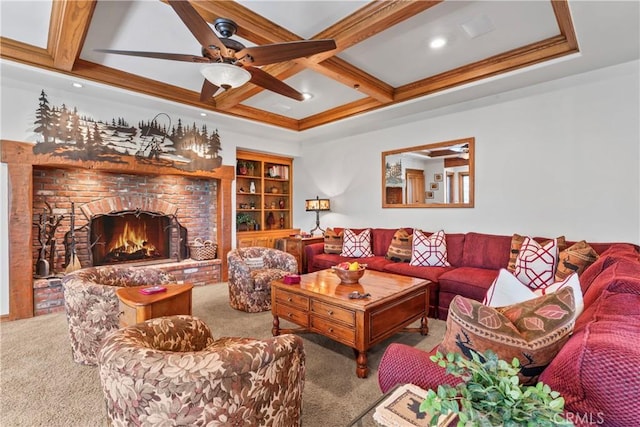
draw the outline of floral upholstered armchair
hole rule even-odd
[[[75,362],[88,365],[97,365],[96,355],[105,337],[114,330],[119,329],[119,300],[116,294],[116,290],[121,287],[145,286],[175,283],[175,278],[171,275],[160,270],[152,268],[145,268],[105,266],[81,269],[64,276],[62,280],[65,306],[69,330],[73,358]]]
[[[246,338],[222,338],[214,340],[207,325],[197,317],[182,315],[157,318],[118,330],[107,338],[98,355],[99,372],[108,416],[114,426],[146,425],[251,426],[299,426],[305,375],[305,355],[301,338],[294,335],[284,335],[262,340]]]
[[[293,255],[277,249],[262,247],[247,247],[232,250],[227,254],[228,268],[228,277],[230,306],[235,309],[250,312],[259,312],[271,309],[271,281],[280,279],[287,274],[295,274],[298,270],[297,261]]]

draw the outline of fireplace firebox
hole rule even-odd
[[[172,220],[171,216],[135,210],[98,215],[91,218],[90,225],[90,238],[91,252],[94,266],[103,265],[135,262],[165,260],[169,259],[172,254]]]

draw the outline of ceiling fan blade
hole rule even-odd
[[[205,57],[185,54],[180,54],[156,52],[133,51],[102,49],[94,49],[94,51],[106,53],[143,57],[179,61],[201,63],[212,63],[211,59]]]
[[[210,52],[213,58],[217,56],[216,52],[210,49],[209,46],[214,46],[219,49],[223,56],[227,56],[227,50],[225,46],[212,29],[197,11],[193,7],[187,0],[168,0],[169,4],[175,11],[187,27],[192,33],[204,49]]]
[[[283,82],[259,68],[248,66],[244,68],[251,73],[251,77],[250,82],[268,90],[299,101],[303,101],[304,99],[303,95],[299,92]]]
[[[336,45],[334,39],[324,39],[320,40],[306,40],[293,42],[279,43],[265,45],[246,48],[236,53],[236,57],[246,64],[256,66],[270,64],[313,55],[319,53],[335,49]],[[247,54],[252,58],[243,59]]]
[[[205,102],[214,96],[214,94],[218,91],[219,87],[215,85],[206,79],[204,79],[200,95],[200,101]]]

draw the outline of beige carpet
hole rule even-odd
[[[4,427],[49,426],[81,426],[86,427],[107,425],[97,368],[78,365],[72,361],[65,314],[57,313],[24,320],[0,323],[0,425]],[[356,378],[354,354],[352,349],[315,334],[303,334],[306,356],[306,379],[303,397],[303,426],[344,427],[381,394],[377,382],[377,366],[386,346],[393,341],[402,342],[428,351],[439,342],[444,332],[444,322],[430,319],[430,335],[425,337],[415,333],[400,333],[388,340],[377,345],[368,352],[370,371],[368,379]],[[211,328],[215,337],[228,336],[245,336],[263,338],[271,336],[272,317],[270,312],[250,314],[231,309],[228,304],[228,293],[226,284],[195,288],[193,295],[193,314],[203,319]]]

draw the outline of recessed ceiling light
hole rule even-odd
[[[308,100],[312,99],[313,98],[313,94],[306,92],[302,93],[302,94],[305,101]]]
[[[433,49],[438,49],[444,47],[447,43],[447,42],[446,38],[442,37],[436,37],[429,42],[429,47]]]
[[[205,117],[207,116],[207,114],[203,112],[202,113],[201,111],[200,116]]]
[[[72,86],[76,88],[81,88],[84,86],[81,83],[75,82],[71,84],[73,85]]]

